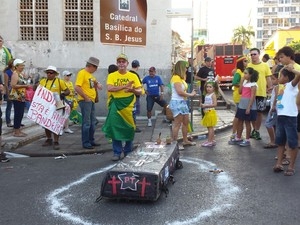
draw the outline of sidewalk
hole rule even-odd
[[[45,140],[44,129],[40,126],[31,121],[24,115],[22,122],[25,126],[21,130],[29,135],[26,137],[16,137],[12,136],[13,128],[7,128],[4,118],[3,121],[2,144],[4,149],[8,154],[12,153],[35,157],[60,156],[64,154],[65,155],[94,154],[112,151],[112,146],[108,139],[106,138],[101,130],[101,127],[105,119],[101,117],[97,126],[95,136],[96,142],[102,144],[90,150],[82,148],[81,141],[81,126],[75,124],[70,126],[70,129],[74,131],[74,134],[65,133],[61,136],[59,141],[60,145],[60,150],[53,150],[52,146],[50,147],[42,147],[42,145]],[[143,131],[140,133],[136,133],[134,141],[134,145],[135,147],[147,141],[155,141],[161,132],[161,139],[164,141],[167,136],[171,136],[171,126],[163,121],[163,115],[158,115],[153,120],[153,127],[147,127],[147,119],[137,117],[137,126]],[[219,119],[218,123],[215,129],[217,132],[226,128],[231,127],[234,114],[233,110],[227,109],[221,109],[217,111]],[[200,126],[201,113],[194,109],[193,116],[193,125],[194,131],[191,135],[196,138],[198,135],[207,133],[207,128]],[[5,105],[2,105],[3,119],[5,114]],[[178,135],[182,135],[180,131]],[[13,117],[13,111],[12,113],[12,119]]]

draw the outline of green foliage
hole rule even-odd
[[[296,41],[292,41],[288,46],[290,46],[296,53],[300,53],[300,40]]]
[[[251,45],[251,39],[252,35],[254,38],[255,32],[254,33],[253,29],[250,25],[248,28],[245,28],[244,26],[240,26],[236,28],[233,31],[232,43],[235,44],[242,44],[244,48],[250,47]]]

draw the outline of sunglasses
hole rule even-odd
[[[70,73],[69,75],[65,75],[69,77],[70,76],[72,75]]]
[[[55,72],[53,71],[48,71],[45,73],[50,74],[55,74]]]
[[[256,56],[257,54],[258,53],[254,53],[250,54],[250,56]]]

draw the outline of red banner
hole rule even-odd
[[[109,44],[131,45],[144,46],[146,45],[146,31],[147,9],[147,4],[146,0],[100,0],[100,32],[101,42]]]

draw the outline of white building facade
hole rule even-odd
[[[14,58],[20,58],[26,61],[27,69],[32,64],[42,76],[44,68],[50,65],[56,66],[61,72],[66,69],[76,74],[79,69],[84,67],[87,60],[91,55],[100,59],[100,66],[95,75],[100,82],[105,84],[106,80],[108,66],[115,63],[117,55],[123,52],[128,56],[130,62],[135,59],[140,60],[141,68],[139,72],[141,78],[148,74],[148,68],[155,66],[158,72],[162,77],[165,83],[168,83],[171,73],[172,38],[171,23],[171,19],[166,17],[166,9],[171,7],[171,0],[158,1],[152,0],[147,0],[146,42],[146,46],[133,46],[111,45],[104,44],[100,42],[100,2],[105,0],[1,0],[0,15],[0,34],[4,39],[4,45],[11,48]],[[103,90],[99,93],[101,97],[100,104],[97,104],[97,116],[106,116],[106,90]],[[146,115],[146,100],[142,101],[142,114]],[[74,82],[76,76],[72,76]]]

